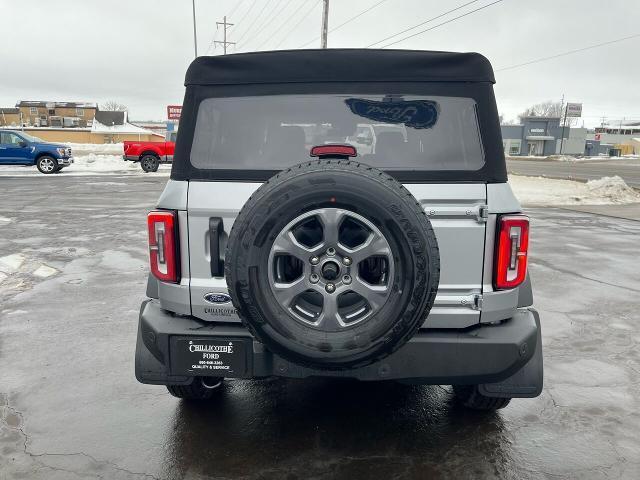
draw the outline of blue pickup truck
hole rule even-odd
[[[64,145],[45,142],[38,138],[27,134],[21,131],[5,130],[0,130],[0,165],[22,165],[31,166],[35,165],[41,173],[46,174],[56,173],[65,167],[73,163],[72,153],[70,148]]]

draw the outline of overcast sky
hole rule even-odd
[[[194,54],[191,0],[0,0],[3,40],[0,49],[0,106],[13,106],[19,100],[92,101],[100,103],[112,99],[129,106],[131,119],[166,119],[166,104],[182,103],[184,73]],[[395,44],[393,48],[480,52],[489,58],[495,70],[639,33],[640,2],[625,0],[504,0],[468,16]],[[640,121],[640,36],[630,40],[515,69],[496,72],[498,109],[510,120],[532,103],[561,99],[563,94],[568,101],[584,103],[584,120],[588,127],[598,124],[603,115],[611,121]],[[222,39],[222,30],[215,27],[225,14],[231,14],[228,21],[237,25],[229,29],[229,41],[238,41],[237,51],[298,48],[309,41],[307,48],[319,46],[322,0],[196,0],[198,54],[221,54],[221,48],[212,49],[212,39]],[[329,35],[329,47],[364,47],[463,4],[470,0],[385,0],[377,7]],[[335,27],[381,0],[330,0],[329,28]],[[496,0],[481,0],[379,45],[405,37]]]

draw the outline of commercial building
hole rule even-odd
[[[82,102],[62,102],[40,101],[20,101],[15,105],[20,110],[22,126],[69,128],[79,127],[82,128],[91,126],[98,107],[96,103]]]
[[[640,155],[640,146],[637,141],[640,136],[640,123],[623,124],[621,123],[617,126],[607,126],[597,127],[594,132],[586,138],[594,143],[611,145],[618,153],[627,155],[630,154]]]
[[[587,130],[582,128],[561,127],[559,117],[543,117],[530,116],[521,118],[521,125],[501,125],[505,155],[547,156],[556,154],[583,155],[585,150],[585,141],[587,134]]]
[[[28,101],[19,101],[14,108],[0,108],[0,127],[19,129],[45,141],[71,143],[91,143],[95,144],[110,143],[117,143],[125,141],[164,141],[164,135],[128,122],[128,115],[126,111],[100,111],[96,103],[60,102]]]
[[[12,108],[0,108],[0,126],[12,127],[16,127],[20,126],[20,110],[17,108],[10,107]]]

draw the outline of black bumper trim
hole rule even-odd
[[[141,305],[136,354],[136,377],[141,383],[160,384],[189,384],[194,378],[170,374],[170,340],[171,336],[218,337],[250,338],[253,346],[248,370],[242,378],[256,378],[274,376],[301,378],[313,376],[353,378],[366,381],[395,379],[427,384],[491,384],[504,381],[523,368],[539,349],[541,355],[539,315],[533,308],[519,309],[511,319],[496,325],[483,325],[462,331],[453,330],[421,331],[395,353],[381,361],[365,367],[340,371],[316,370],[294,364],[266,350],[262,344],[252,339],[248,331],[242,325],[206,323],[191,317],[177,316],[162,310],[157,300],[147,300]],[[500,396],[507,391],[503,386]]]

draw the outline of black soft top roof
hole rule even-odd
[[[187,72],[184,85],[228,85],[251,84],[325,82],[472,82],[495,82],[492,66],[485,57],[477,53],[461,53],[430,51],[374,49],[313,49],[309,50],[292,50],[245,53],[222,56],[206,56],[195,58]]]

